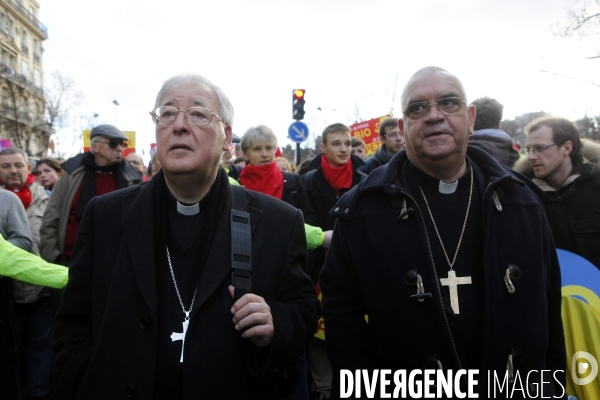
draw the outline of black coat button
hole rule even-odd
[[[134,386],[130,385],[127,385],[125,389],[127,397],[131,398],[135,398],[137,396],[137,392]]]
[[[139,321],[140,328],[144,330],[146,330],[149,326],[149,321],[147,317],[143,316],[142,316]]]

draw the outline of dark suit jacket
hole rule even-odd
[[[64,292],[53,335],[55,362],[54,377],[59,398],[102,399],[128,398],[152,399],[158,347],[158,313],[154,251],[154,214],[153,190],[154,180],[143,185],[121,190],[93,199],[88,205],[82,221],[69,273],[69,282]],[[275,331],[272,342],[266,350],[258,351],[234,329],[231,310],[233,302],[228,292],[231,270],[230,200],[220,220],[199,286],[185,343],[184,358],[184,399],[197,399],[199,394],[208,399],[258,398],[266,377],[274,370],[292,362],[305,347],[315,331],[319,308],[312,282],[303,271],[306,254],[306,243],[301,212],[282,202],[262,194],[246,192],[247,207],[252,227],[252,292],[266,299],[272,313]]]

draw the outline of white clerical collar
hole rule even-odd
[[[438,191],[443,194],[451,194],[455,192],[458,186],[458,180],[455,181],[451,183],[447,183],[440,180],[439,182]]]
[[[177,201],[177,211],[181,214],[188,216],[192,216],[198,214],[200,211],[199,203],[194,204],[189,206],[184,205]]]

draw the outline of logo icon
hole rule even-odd
[[[571,367],[573,382],[578,385],[582,386],[587,384],[591,382],[595,379],[598,374],[598,363],[595,357],[589,353],[584,351],[579,351],[574,354],[572,358],[572,363]],[[584,375],[588,371],[590,371],[589,375],[583,379],[578,377]],[[581,359],[585,359],[585,361],[577,361]]]

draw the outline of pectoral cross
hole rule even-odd
[[[183,328],[183,332],[181,333],[172,332],[171,338],[173,342],[179,340],[183,341],[182,342],[182,347],[181,352],[180,363],[184,362],[183,361],[183,358],[185,339],[189,323],[189,313],[186,313],[186,317],[183,323],[182,322]]]
[[[442,286],[448,286],[450,293],[451,306],[455,314],[459,314],[459,305],[457,289],[458,285],[467,284],[471,284],[472,282],[470,276],[462,277],[456,277],[456,274],[454,270],[449,270],[448,274],[448,278],[444,278],[440,279]]]

